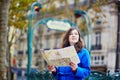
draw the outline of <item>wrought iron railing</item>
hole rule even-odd
[[[52,76],[51,72],[50,72],[46,70],[39,72],[41,71],[36,70],[34,71],[32,71],[29,76],[30,80],[55,80],[55,78],[56,77]],[[26,76],[27,76],[27,75],[26,74]]]
[[[85,80],[120,80],[120,72],[116,72],[112,74],[110,74],[110,71],[106,71],[108,72],[106,73],[99,71],[92,70],[90,76]]]
[[[118,72],[116,72],[112,74],[111,75],[109,70],[107,73],[99,71],[93,70],[92,69],[90,76],[85,79],[86,80],[120,80],[120,73]],[[37,71],[33,72],[32,72],[29,77],[30,77],[31,80],[55,80],[55,77],[51,76],[53,75],[48,71],[43,71],[42,73]]]
[[[107,70],[107,73],[99,71],[93,70],[92,69],[90,75],[84,80],[120,80],[120,72],[114,72],[112,75],[109,70],[108,72]],[[52,73],[46,70],[42,71],[40,71],[36,69],[31,69],[31,71],[30,75],[27,75],[27,74],[26,70],[24,75],[25,75],[26,78],[28,76],[30,80],[55,80],[55,78],[52,74]],[[19,80],[21,80],[20,78]]]

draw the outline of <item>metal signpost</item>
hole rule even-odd
[[[34,27],[32,27],[32,21],[34,17],[34,13],[35,11],[39,11],[42,7],[40,3],[36,2],[34,2],[31,6],[30,15],[28,17],[29,22],[28,27],[28,39],[27,37],[28,41],[28,57],[27,72],[27,80],[30,80],[30,77],[29,77],[31,73],[31,69],[32,59],[32,47],[33,43],[32,43],[34,32],[35,29],[41,24],[43,24],[47,26],[48,28],[61,31],[65,31],[72,27],[76,27],[76,25],[70,21],[68,20],[57,20],[53,18],[47,18],[37,21],[34,25]],[[87,35],[88,40],[87,47],[89,50],[90,52],[91,47],[89,33],[90,35],[88,24],[88,22],[86,18],[86,13],[84,11],[79,10],[75,11],[75,14],[73,14],[77,17],[81,17],[79,16],[82,15],[86,21],[86,27],[87,31],[88,35],[87,33],[88,37]]]
[[[40,20],[35,23],[33,27],[32,26],[32,21],[34,17],[34,13],[35,11],[39,11],[42,7],[40,3],[36,2],[34,2],[31,6],[30,15],[28,16],[29,22],[28,26],[29,24],[28,29],[28,39],[27,37],[28,43],[28,57],[27,72],[27,80],[31,80],[30,77],[31,71],[32,57],[32,47],[33,43],[32,42],[34,34],[34,30],[41,24],[43,24],[47,26],[47,28],[55,30],[64,31],[65,31],[72,27],[76,27],[76,25],[70,21],[68,20],[57,20],[53,18],[47,18]]]

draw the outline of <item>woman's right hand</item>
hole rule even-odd
[[[56,72],[56,70],[55,66],[48,65],[48,70],[54,72]]]

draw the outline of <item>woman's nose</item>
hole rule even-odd
[[[75,36],[75,34],[71,35],[74,36]]]

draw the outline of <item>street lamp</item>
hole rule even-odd
[[[29,13],[28,20],[29,20],[28,27],[28,38],[27,36],[28,44],[28,58],[27,71],[27,80],[31,80],[30,79],[29,77],[31,72],[31,68],[32,60],[31,62],[32,58],[32,44],[33,34],[32,21],[34,17],[34,13],[35,11],[39,12],[39,11],[42,7],[40,3],[36,2],[34,2],[31,6],[30,15]]]
[[[74,14],[75,18],[80,18],[82,15],[83,17],[84,18],[86,22],[86,26],[87,36],[87,42],[86,46],[89,51],[91,52],[91,34],[90,36],[91,32],[91,28],[92,30],[91,25],[92,25],[91,22],[91,18],[90,20],[89,16],[87,16],[86,12],[82,10],[75,10]],[[90,23],[90,27],[88,27],[88,19]]]

